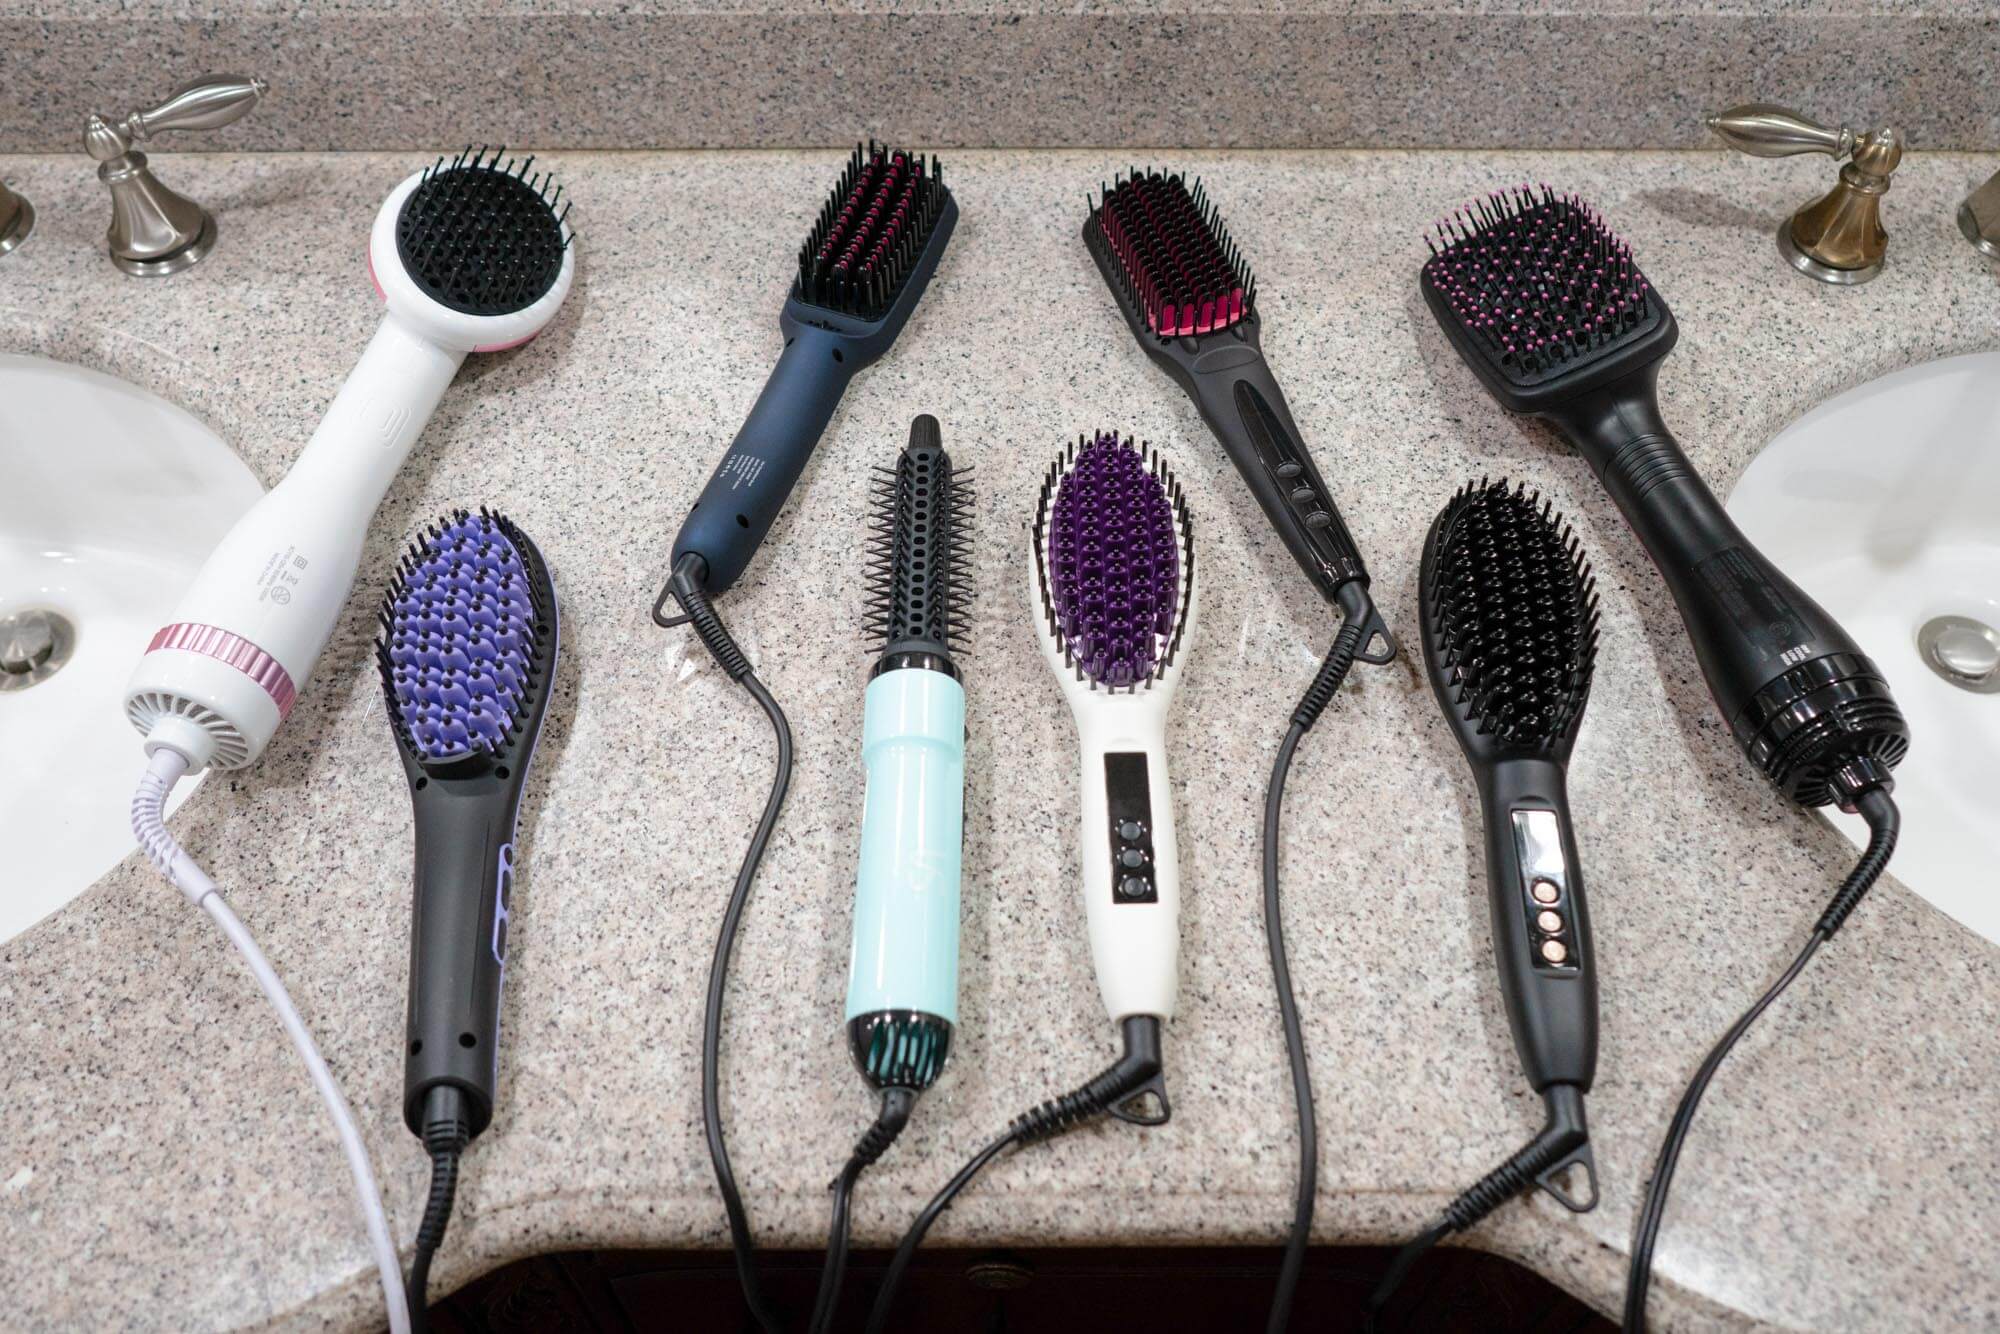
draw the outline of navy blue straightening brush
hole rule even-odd
[[[553,581],[537,548],[513,523],[498,514],[460,510],[431,525],[407,554],[383,605],[377,655],[388,713],[411,787],[415,827],[415,867],[404,1091],[404,1119],[432,1156],[432,1183],[408,1286],[414,1326],[422,1329],[427,1272],[448,1220],[462,1151],[492,1120],[496,1094],[500,999],[506,957],[517,811],[550,696],[560,637]]]

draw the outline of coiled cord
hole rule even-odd
[[[349,1169],[380,1279],[391,1334],[410,1334],[410,1320],[400,1263],[367,1151],[347,1102],[310,1033],[269,960],[213,882],[164,827],[164,808],[167,795],[187,770],[187,757],[167,746],[156,747],[131,803],[132,829],[151,863],[195,905],[207,913],[238,951],[301,1057],[336,1129]]]
[[[1367,1302],[1364,1326],[1372,1332],[1381,1313],[1419,1259],[1450,1234],[1470,1229],[1504,1204],[1536,1186],[1547,1172],[1578,1154],[1588,1144],[1583,1091],[1574,1085],[1556,1084],[1543,1089],[1548,1121],[1536,1137],[1499,1164],[1448,1204],[1438,1221],[1407,1243],[1392,1259]]]
[[[722,670],[756,700],[771,722],[778,748],[771,790],[741,864],[725,910],[709,972],[703,1022],[702,1095],[704,1129],[712,1165],[729,1224],[734,1261],[747,1306],[764,1334],[781,1334],[781,1325],[763,1293],[755,1260],[753,1235],[731,1167],[722,1125],[719,1084],[719,1056],[723,1000],[732,948],[750,890],[785,799],[793,766],[792,738],[786,717],[714,612],[704,588],[706,569],[699,556],[689,554],[676,563],[668,584],[652,610],[655,622],[667,624],[660,611],[669,593],[680,605],[685,617]]]
[[[851,1194],[861,1172],[873,1164],[889,1149],[906,1125],[919,1095],[912,1088],[892,1087],[881,1089],[881,1108],[876,1120],[858,1141],[848,1161],[833,1184],[833,1205],[828,1248],[812,1316],[808,1327],[810,1334],[823,1334],[830,1329],[840,1294],[849,1245]]]
[[[1637,1223],[1629,1267],[1623,1318],[1625,1334],[1644,1334],[1646,1302],[1650,1286],[1652,1262],[1672,1177],[1699,1103],[1722,1062],[1759,1016],[1787,989],[1821,946],[1837,932],[1887,867],[1899,834],[1900,815],[1885,785],[1860,792],[1854,806],[1870,825],[1869,844],[1816,923],[1803,947],[1779,979],[1735,1022],[1705,1058],[1682,1097],[1664,1139]]]
[[[1365,618],[1350,611],[1313,680],[1292,713],[1290,725],[1275,758],[1267,790],[1263,830],[1263,907],[1268,950],[1291,1074],[1299,1127],[1300,1148],[1295,1193],[1295,1211],[1267,1321],[1267,1334],[1281,1334],[1287,1327],[1311,1231],[1316,1199],[1317,1149],[1316,1119],[1302,1024],[1289,972],[1279,893],[1282,801],[1285,786],[1298,744],[1333,700],[1351,668],[1366,632]]]
[[[1036,1142],[1055,1136],[1107,1112],[1157,1079],[1161,1071],[1161,1020],[1152,1016],[1132,1016],[1123,1020],[1124,1053],[1116,1064],[1074,1091],[1041,1104],[1011,1121],[1006,1131],[976,1154],[929,1202],[900,1242],[872,1307],[867,1324],[868,1334],[883,1334],[899,1283],[928,1230],[955,1198],[991,1160],[1011,1146]]]
[[[454,1204],[461,1157],[471,1135],[462,1091],[448,1085],[438,1085],[426,1094],[422,1139],[431,1160],[431,1176],[425,1208],[416,1234],[413,1260],[407,1284],[414,1334],[425,1334],[428,1329],[428,1277],[433,1258],[441,1245]]]

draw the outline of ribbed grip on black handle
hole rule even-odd
[[[1552,1084],[1569,1084],[1588,1092],[1594,1076],[1598,1034],[1598,993],[1584,884],[1569,814],[1562,766],[1546,759],[1509,759],[1479,771],[1487,846],[1487,872],[1494,946],[1509,1023],[1528,1082],[1538,1093]]]
[[[1829,800],[1829,775],[1849,756],[1870,756],[1892,766],[1907,747],[1907,730],[1882,679],[1837,621],[1772,564],[1733,523],[1686,457],[1659,414],[1653,385],[1656,362],[1545,413],[1582,452],[1669,585],[1709,688],[1725,720],[1752,761],[1792,798],[1813,805]]]
[[[1366,568],[1331,493],[1314,464],[1275,378],[1255,345],[1239,342],[1204,348],[1191,362],[1188,384],[1204,419],[1218,438],[1289,551],[1325,597],[1331,601],[1342,586],[1353,580],[1368,581]]]

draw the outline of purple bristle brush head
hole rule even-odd
[[[1064,657],[1083,679],[1106,688],[1139,688],[1150,684],[1172,664],[1179,644],[1192,580],[1192,526],[1178,483],[1155,452],[1115,433],[1100,432],[1066,451],[1049,469],[1037,513],[1035,537],[1044,615]]]
[[[509,519],[483,510],[476,515],[460,510],[431,525],[403,559],[383,605],[377,655],[388,711],[405,752],[424,768],[503,766],[531,744],[550,689],[557,643],[555,592],[539,552]]]

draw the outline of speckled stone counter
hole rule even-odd
[[[1895,123],[1921,149],[2000,149],[1993,74],[2000,24],[1997,0],[1142,0],[164,0],[0,0],[0,151],[74,151],[88,111],[118,115],[201,73],[237,70],[267,77],[273,94],[251,119],[210,141],[231,150],[422,149],[471,137],[576,149],[833,146],[869,130],[946,147],[1690,147],[1704,142],[1702,115],[1750,99],[1780,100],[1826,122]]]
[[[1295,1132],[1257,901],[1258,808],[1272,747],[1332,628],[1186,402],[1130,340],[1076,236],[1081,198],[1118,155],[959,153],[947,162],[964,216],[932,290],[891,358],[857,379],[780,527],[726,605],[729,619],[797,729],[798,777],[738,942],[724,1061],[734,1161],[764,1241],[818,1245],[829,1176],[870,1114],[839,1032],[859,788],[864,480],[923,410],[978,477],[979,648],[966,659],[970,706],[962,1024],[949,1072],[858,1196],[858,1242],[887,1244],[953,1167],[1031,1101],[1095,1073],[1111,1053],[1076,902],[1072,727],[1028,631],[1022,586],[1022,527],[1047,457],[1078,430],[1113,425],[1163,447],[1190,493],[1208,585],[1171,746],[1185,876],[1183,998],[1167,1042],[1175,1119],[1160,1131],[1105,1124],[1000,1162],[939,1224],[937,1241],[1276,1242],[1288,1221]],[[425,1164],[399,1116],[411,818],[369,656],[373,604],[410,530],[450,505],[503,505],[549,554],[562,588],[566,652],[522,827],[498,1119],[471,1152],[438,1290],[522,1255],[573,1246],[719,1247],[724,1227],[699,1129],[698,1015],[713,931],[772,760],[765,722],[687,637],[647,620],[676,522],[764,380],[791,253],[838,154],[551,155],[578,202],[579,281],[557,324],[527,350],[469,362],[376,519],[357,590],[299,707],[258,768],[210,780],[174,823],[266,944],[354,1102],[405,1244],[418,1218]],[[1484,474],[1532,478],[1574,519],[1601,581],[1604,647],[1570,782],[1604,982],[1602,1062],[1591,1110],[1604,1204],[1580,1219],[1539,1198],[1510,1205],[1470,1236],[1615,1312],[1636,1198],[1669,1111],[1701,1053],[1791,954],[1852,854],[1832,830],[1784,805],[1742,762],[1713,713],[1665,589],[1583,467],[1538,428],[1498,414],[1435,332],[1414,287],[1422,223],[1476,191],[1527,176],[1582,188],[1625,230],[1683,326],[1662,381],[1667,415],[1720,491],[1775,429],[1846,385],[1933,356],[1993,346],[2000,286],[1955,233],[1950,210],[1991,160],[1916,155],[1888,201],[1892,269],[1871,286],[1838,292],[1784,270],[1769,233],[1824,169],[1703,154],[1192,154],[1260,274],[1267,347],[1371,567],[1390,624],[1411,627],[1421,532],[1455,486]],[[135,857],[60,914],[0,950],[0,1291],[21,1328],[362,1327],[380,1308],[337,1148],[296,1059],[218,934]],[[1660,1251],[1655,1315],[1668,1327],[1989,1328],[1999,1323],[2000,955],[1898,885],[1887,882],[1726,1067],[1690,1141]],[[1529,1135],[1539,1108],[1520,1083],[1492,966],[1475,796],[1416,664],[1360,673],[1307,743],[1288,798],[1287,911],[1320,1108],[1322,1242],[1397,1240]],[[105,261],[101,190],[75,157],[0,158],[42,214],[34,240],[0,265],[0,344],[128,375],[204,417],[270,482],[304,440],[378,318],[361,259],[366,223],[410,157],[163,156],[160,174],[220,211],[220,249],[190,275],[140,283]]]

